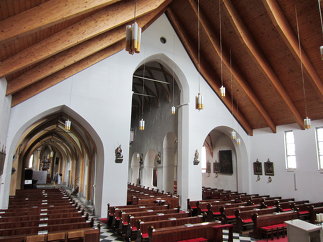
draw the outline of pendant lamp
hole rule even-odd
[[[68,118],[65,122],[65,129],[69,131],[70,131],[71,127],[71,122]]]

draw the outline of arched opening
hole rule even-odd
[[[206,137],[203,144],[203,148],[205,151],[205,158],[201,162],[202,182],[202,186],[234,191],[239,191],[243,185],[242,177],[246,178],[243,174],[249,168],[242,165],[247,163],[246,157],[247,157],[245,146],[241,136],[237,134],[241,141],[240,145],[230,137],[232,129],[223,125],[212,130]]]
[[[130,166],[129,173],[129,181],[130,183],[139,184],[140,180],[140,170],[141,166],[140,161],[142,157],[141,156],[139,153],[134,153],[132,156],[132,158],[129,165]]]
[[[154,181],[157,188],[158,184],[158,176],[156,164],[156,161],[158,154],[155,150],[149,150],[146,154],[144,160],[142,174],[142,185],[150,187],[154,187]],[[156,176],[155,178],[155,182],[154,180],[154,176]]]
[[[102,183],[103,151],[103,146],[101,140],[91,126],[82,117],[66,106],[60,106],[47,111],[40,114],[25,123],[18,131],[14,137],[10,149],[13,158],[11,164],[10,159],[6,158],[6,178],[11,180],[8,184],[8,194],[13,195],[17,189],[27,189],[52,185],[64,185],[74,190],[78,191],[78,195],[80,199],[89,204],[93,204],[96,211],[100,211],[101,207],[101,197],[100,192],[95,192],[96,184]],[[70,130],[65,127],[65,120],[70,120],[72,123]],[[16,172],[8,174],[9,169]]]
[[[166,135],[163,141],[163,160],[164,180],[163,178],[164,184],[164,189],[166,192],[177,193],[177,165],[178,161],[177,152],[178,147],[177,146],[178,142],[176,134],[172,132]]]

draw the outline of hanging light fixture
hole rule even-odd
[[[139,130],[142,131],[145,129],[145,120],[143,119],[143,115],[144,101],[144,97],[142,94],[142,100],[141,104],[142,110],[141,117],[142,117],[140,121],[139,122]],[[144,83],[145,67],[145,63],[144,66],[142,78],[143,85],[142,88],[142,92],[144,95]]]
[[[53,158],[54,156],[54,152],[52,150],[50,153],[50,158]]]
[[[141,41],[141,34],[142,30],[138,25],[136,21],[136,0],[135,0],[134,17],[134,23],[126,26],[126,48],[125,48],[130,54],[139,53],[140,53]]]
[[[230,75],[231,91],[231,113],[233,117],[233,112],[234,108],[233,103],[233,94],[234,96],[233,87],[232,71],[231,56],[231,48],[230,51]],[[232,140],[236,140],[236,133],[234,129],[232,129],[231,134],[231,136]],[[233,125],[234,127],[234,122]]]
[[[236,140],[237,145],[240,145],[241,144],[241,140],[242,139],[238,138]]]
[[[220,28],[219,26],[220,32],[219,30],[220,38],[220,56],[221,60],[220,65],[220,74],[221,82],[220,93],[221,97],[225,97],[226,92],[223,83],[223,57],[222,40],[222,34],[221,13],[221,1],[219,0],[219,22]]]
[[[201,95],[200,86],[200,74],[198,74],[199,82],[199,91],[197,96],[196,97],[196,109],[201,110],[204,108],[203,100],[203,96]],[[201,2],[198,0],[198,34],[198,66],[200,70],[200,16],[199,18],[200,12],[200,6],[199,2]]]
[[[174,115],[176,114],[176,108],[174,104],[174,71],[172,68],[172,101],[171,114]],[[175,36],[173,36],[173,54],[174,56],[175,42]]]
[[[71,122],[68,118],[65,122],[65,129],[69,131],[70,131],[71,127]]]
[[[232,140],[236,140],[237,136],[236,131],[234,130],[231,131],[231,136]]]
[[[311,120],[308,116],[307,108],[306,95],[305,87],[304,74],[303,66],[302,55],[300,40],[300,33],[298,21],[297,9],[295,5],[296,24],[297,25],[298,43],[299,50],[300,62],[301,74],[303,90],[304,104],[305,114],[306,118],[304,120],[304,128],[306,129],[310,129],[311,125]]]
[[[318,0],[318,4],[320,16],[321,27],[322,31],[322,42],[323,40],[323,26],[322,13],[320,3],[321,0]],[[321,44],[320,49],[321,60],[323,60],[323,47]]]

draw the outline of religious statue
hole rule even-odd
[[[118,163],[122,163],[123,159],[122,151],[121,146],[120,144],[115,150],[115,162]]]
[[[162,153],[158,152],[156,159],[157,164],[161,164],[162,160],[161,162],[161,154]]]
[[[193,164],[196,165],[198,165],[200,161],[199,160],[199,154],[198,150],[196,150],[194,156]]]

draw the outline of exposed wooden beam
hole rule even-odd
[[[49,88],[53,86],[71,76],[81,71],[102,60],[118,52],[124,48],[125,42],[122,40],[113,45],[94,54],[81,60],[81,61],[75,63],[53,74],[34,84],[27,87],[16,93],[12,96],[12,100],[11,107],[15,106],[24,101]]]
[[[61,70],[66,67],[75,63],[94,53],[99,51],[125,38],[125,29],[124,25],[91,39],[76,46],[58,54],[49,58],[41,63],[35,67],[29,70],[18,77],[8,82],[7,89],[7,95],[12,94],[56,72]],[[143,26],[147,24],[159,14],[165,8],[158,8],[158,9],[142,17],[137,20],[139,26]]]
[[[220,87],[213,81],[213,77],[209,74],[208,70],[203,66],[205,65],[198,65],[198,60],[196,55],[196,51],[193,47],[182,26],[180,22],[179,22],[171,9],[172,8],[168,8],[166,12],[168,17],[171,21],[170,21],[173,26],[191,58],[192,61],[197,69],[205,79],[216,94],[220,97],[220,93],[219,89]],[[250,125],[241,112],[238,111],[231,108],[231,103],[228,99],[224,98],[226,99],[221,99],[229,110],[231,111],[232,115],[234,115],[238,121],[244,129],[249,135],[252,135],[253,131]]]
[[[274,123],[268,113],[263,106],[260,101],[252,91],[252,90],[244,79],[241,73],[232,65],[232,74],[234,78],[241,87],[248,98],[258,111],[266,123],[270,128],[272,132],[276,132],[276,127]],[[222,53],[222,60],[224,65],[229,69],[230,69],[230,62],[228,56],[222,52],[219,44],[213,32],[211,27],[206,19],[203,14],[200,14],[200,19],[201,25],[203,28],[211,43],[213,49],[220,57]],[[192,8],[196,15],[197,15],[197,11],[198,11],[196,2],[193,0],[189,0],[189,2]]]
[[[0,76],[5,76],[9,74],[41,61],[65,50],[106,32],[112,29],[125,24],[133,19],[134,7],[133,1],[124,1],[113,5],[112,5],[81,21],[54,34],[40,42],[35,44],[8,58],[2,62],[0,62]],[[138,18],[155,10],[160,7],[166,7],[172,0],[141,0],[137,2],[137,8],[136,15]]]
[[[296,36],[284,14],[276,0],[264,0],[263,3],[266,9],[268,14],[272,21],[275,27],[278,31],[292,53],[297,60],[303,64],[305,72],[309,78],[309,79],[314,87],[318,92],[321,97],[323,97],[323,85],[322,81],[319,76],[312,64],[305,51],[302,47],[302,55],[300,56],[297,36]]]
[[[268,63],[257,45],[254,41],[246,26],[243,24],[242,20],[238,14],[230,1],[223,1],[225,7],[228,13],[230,20],[238,35],[241,39],[246,48],[249,52],[251,56],[255,59],[255,62],[262,71],[273,86],[286,105],[288,109],[294,117],[297,124],[304,130],[304,124],[303,119],[296,107],[287,93],[276,74],[272,68]]]
[[[16,15],[10,17],[0,22],[0,42],[14,38],[17,38],[25,34],[33,32],[38,30],[43,29],[58,23],[100,8],[107,6],[121,0],[118,0],[69,0],[70,1],[62,0],[50,0],[28,10]]]

